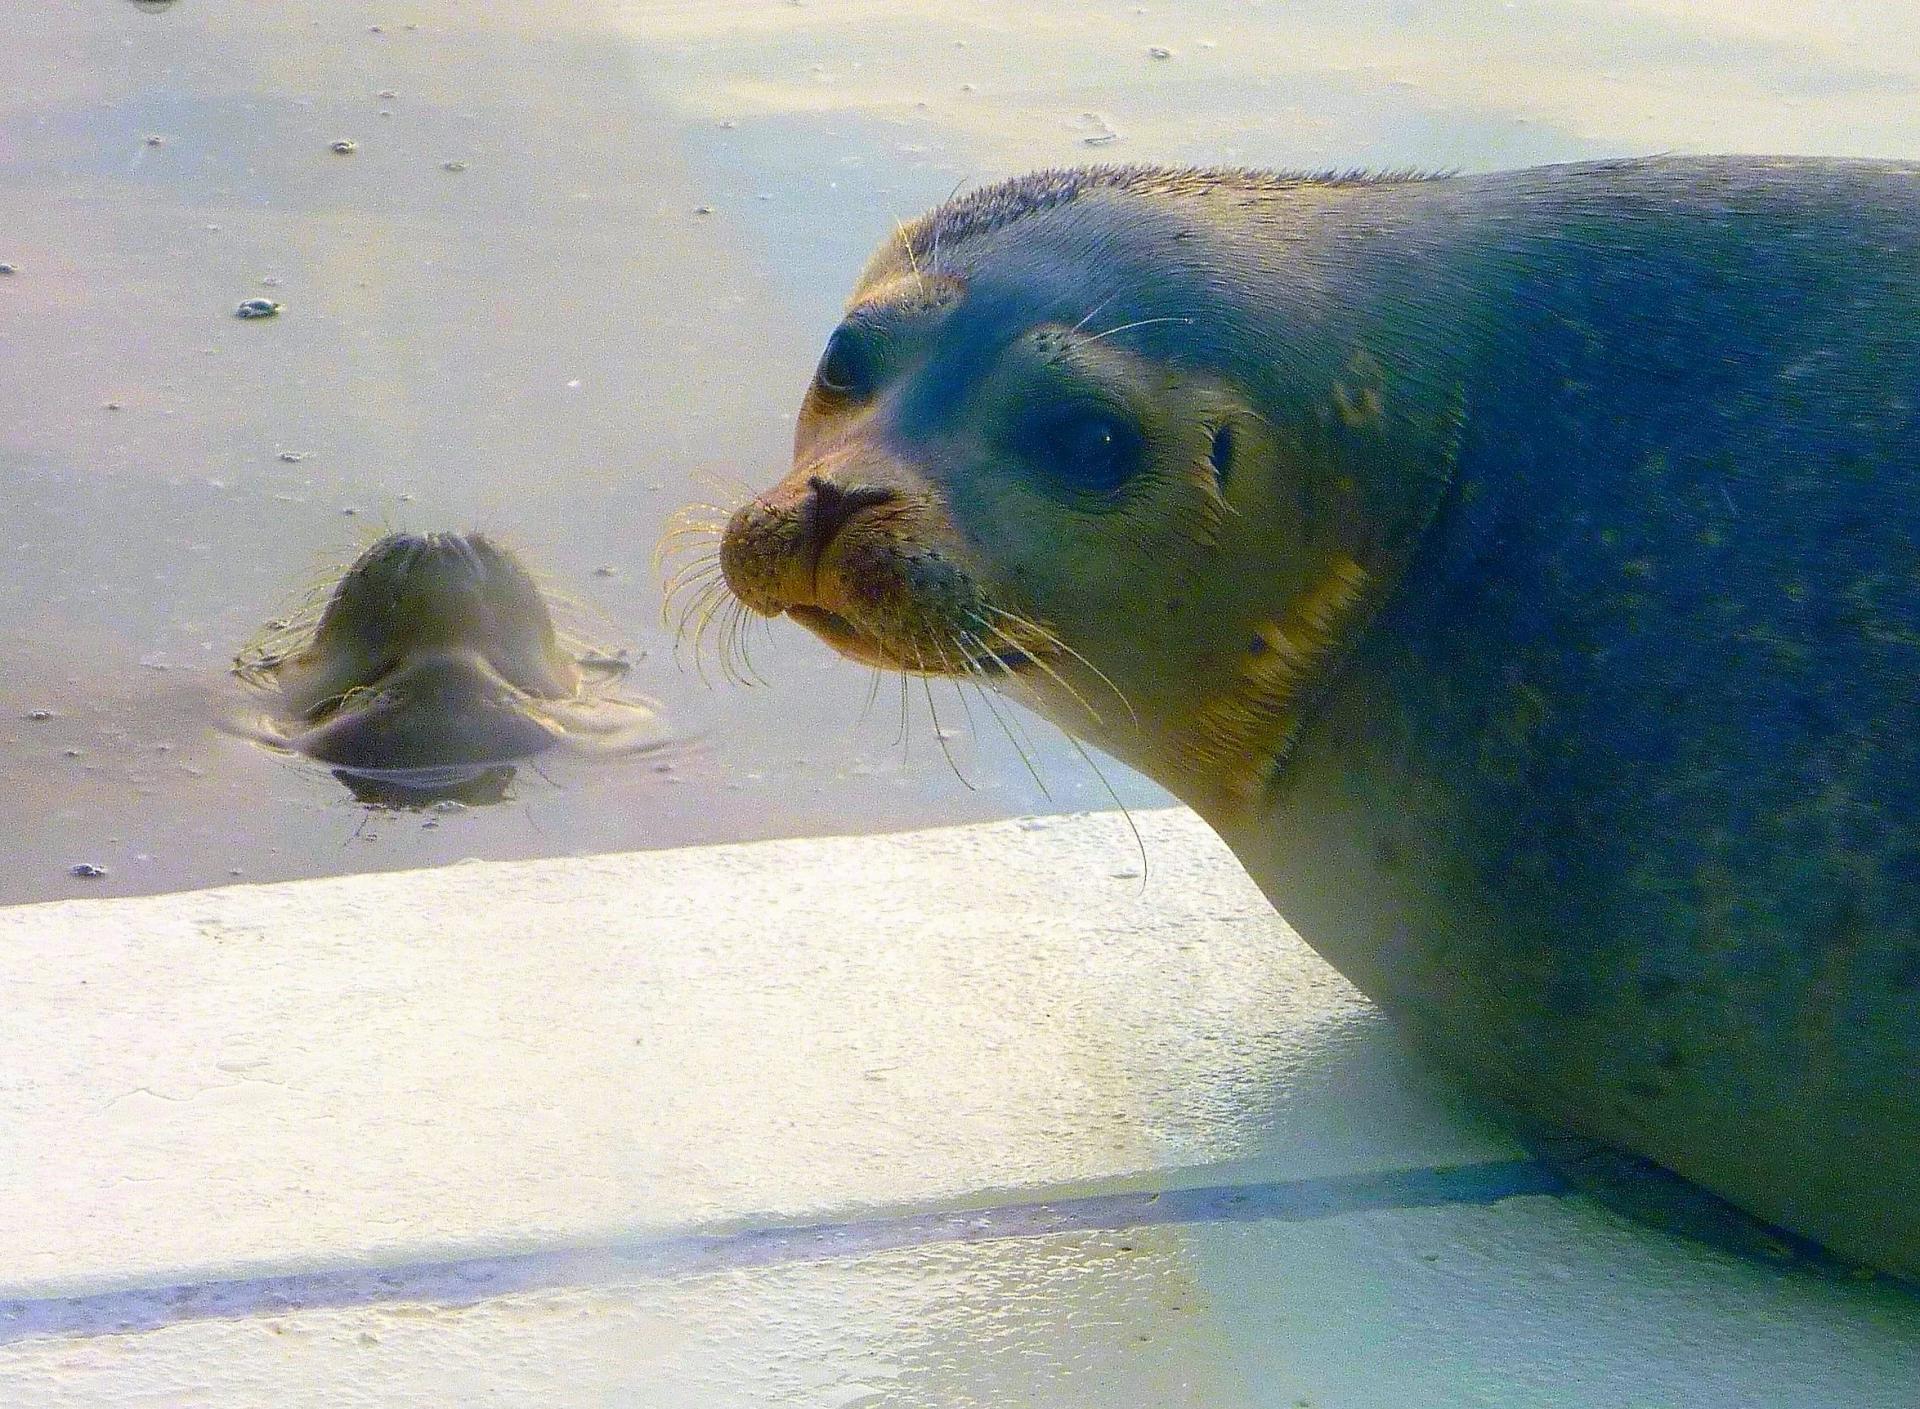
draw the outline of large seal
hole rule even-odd
[[[362,799],[414,804],[451,796],[470,801],[499,800],[513,775],[511,764],[561,746],[598,752],[632,751],[657,741],[648,704],[619,696],[611,687],[627,670],[625,658],[566,642],[556,628],[544,594],[515,553],[481,533],[389,533],[363,551],[326,595],[271,625],[236,657],[235,673],[269,700],[270,715],[244,730],[261,741],[327,763]]]
[[[791,475],[733,515],[720,546],[726,581],[749,609],[793,617],[857,660],[993,681],[1162,783],[1209,819],[1298,932],[1456,1072],[1518,1114],[1655,1160],[1756,1216],[1868,1265],[1920,1274],[1920,165],[1772,159],[1656,159],[1435,179],[1124,168],[1044,172],[962,197],[899,231],[868,264],[805,398]]]

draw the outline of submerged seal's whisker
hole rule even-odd
[[[738,683],[732,664],[729,631],[738,607],[737,599],[728,598],[721,601],[716,608],[715,647],[715,661],[723,682],[730,684]]]
[[[675,627],[673,649],[677,663],[681,647],[687,640],[689,624],[698,616],[698,626],[694,633],[693,648],[696,658],[701,648],[700,638],[713,611],[726,596],[729,589],[723,580],[710,580],[692,591],[680,609]]]
[[[717,553],[685,566],[675,573],[664,586],[662,604],[663,613],[670,611],[673,603],[679,593],[699,583],[708,582],[721,576],[723,572]]]
[[[657,547],[653,565],[656,572],[663,573],[678,560],[694,554],[696,559],[717,555],[723,531],[723,525],[711,529],[683,530],[675,537],[663,540]]]
[[[742,628],[748,617],[748,608],[736,598],[729,603],[721,630],[720,638],[722,667],[731,683],[745,687],[755,684],[750,677],[744,655]]]
[[[704,687],[712,688],[712,683],[706,674],[705,663],[707,636],[717,614],[729,598],[724,582],[711,585],[701,593],[689,607],[689,612],[698,610],[698,619],[694,629],[691,653],[697,675]],[[680,635],[685,635],[684,617]],[[676,659],[678,643],[676,639]]]
[[[752,615],[743,605],[740,612],[740,622],[734,633],[740,660],[750,684],[766,686],[770,683],[753,663],[750,646],[752,632],[756,624],[765,626],[764,620]]]
[[[689,625],[698,615],[703,622],[707,613],[715,603],[724,598],[728,590],[724,580],[707,580],[696,586],[689,583],[685,600],[680,604],[675,624],[676,650],[686,636]]]
[[[662,595],[662,614],[664,620],[671,614],[683,593],[693,592],[695,595],[715,585],[725,588],[723,571],[716,559],[711,561],[702,561],[676,575]]]
[[[704,483],[725,498],[756,498],[756,490],[743,477],[730,480],[707,467],[703,467],[693,473],[693,478]],[[690,507],[701,508],[717,508],[713,505],[699,504]]]

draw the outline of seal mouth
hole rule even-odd
[[[815,634],[834,650],[858,662],[886,669],[912,669],[910,665],[886,647],[884,643],[840,614],[814,604],[792,603],[783,608],[786,615]]]
[[[943,660],[936,670],[934,662],[902,659],[900,653],[838,613],[814,604],[788,604],[785,614],[820,637],[829,647],[863,663],[927,674],[952,674]],[[960,673],[1003,677],[1011,676],[1035,664],[1035,658],[1025,651],[1011,647],[962,656]]]
[[[788,616],[827,640],[830,645],[854,644],[869,645],[867,638],[846,618],[830,610],[815,605],[791,604],[784,608]]]

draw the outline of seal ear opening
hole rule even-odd
[[[1209,455],[1218,488],[1224,493],[1227,483],[1236,446],[1235,431],[1231,421],[1224,421],[1214,430]]]

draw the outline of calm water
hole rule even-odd
[[[1105,785],[1043,726],[1032,724],[1043,793],[1004,739],[972,737],[950,694],[928,700],[845,664],[785,624],[754,643],[766,687],[710,689],[674,660],[650,555],[672,510],[774,480],[785,468],[791,411],[853,271],[887,227],[966,184],[1034,166],[1102,159],[1480,168],[1655,150],[1762,150],[1920,156],[1920,16],[1896,5],[1485,3],[882,4],[737,0],[670,3],[183,0],[159,12],[122,0],[9,6],[0,92],[0,262],[0,459],[5,531],[0,599],[0,901],[152,890],[373,868],[932,822],[1109,804]],[[368,814],[334,782],[216,728],[243,700],[225,665],[250,632],[384,528],[480,527],[518,546],[608,642],[642,653],[634,682],[691,742],[674,759],[524,772],[512,804],[446,815]],[[240,323],[233,305],[258,293],[285,301],[281,319]],[[1126,801],[1154,800],[1153,788],[1106,765]],[[104,880],[68,876],[79,861],[107,867]]]

